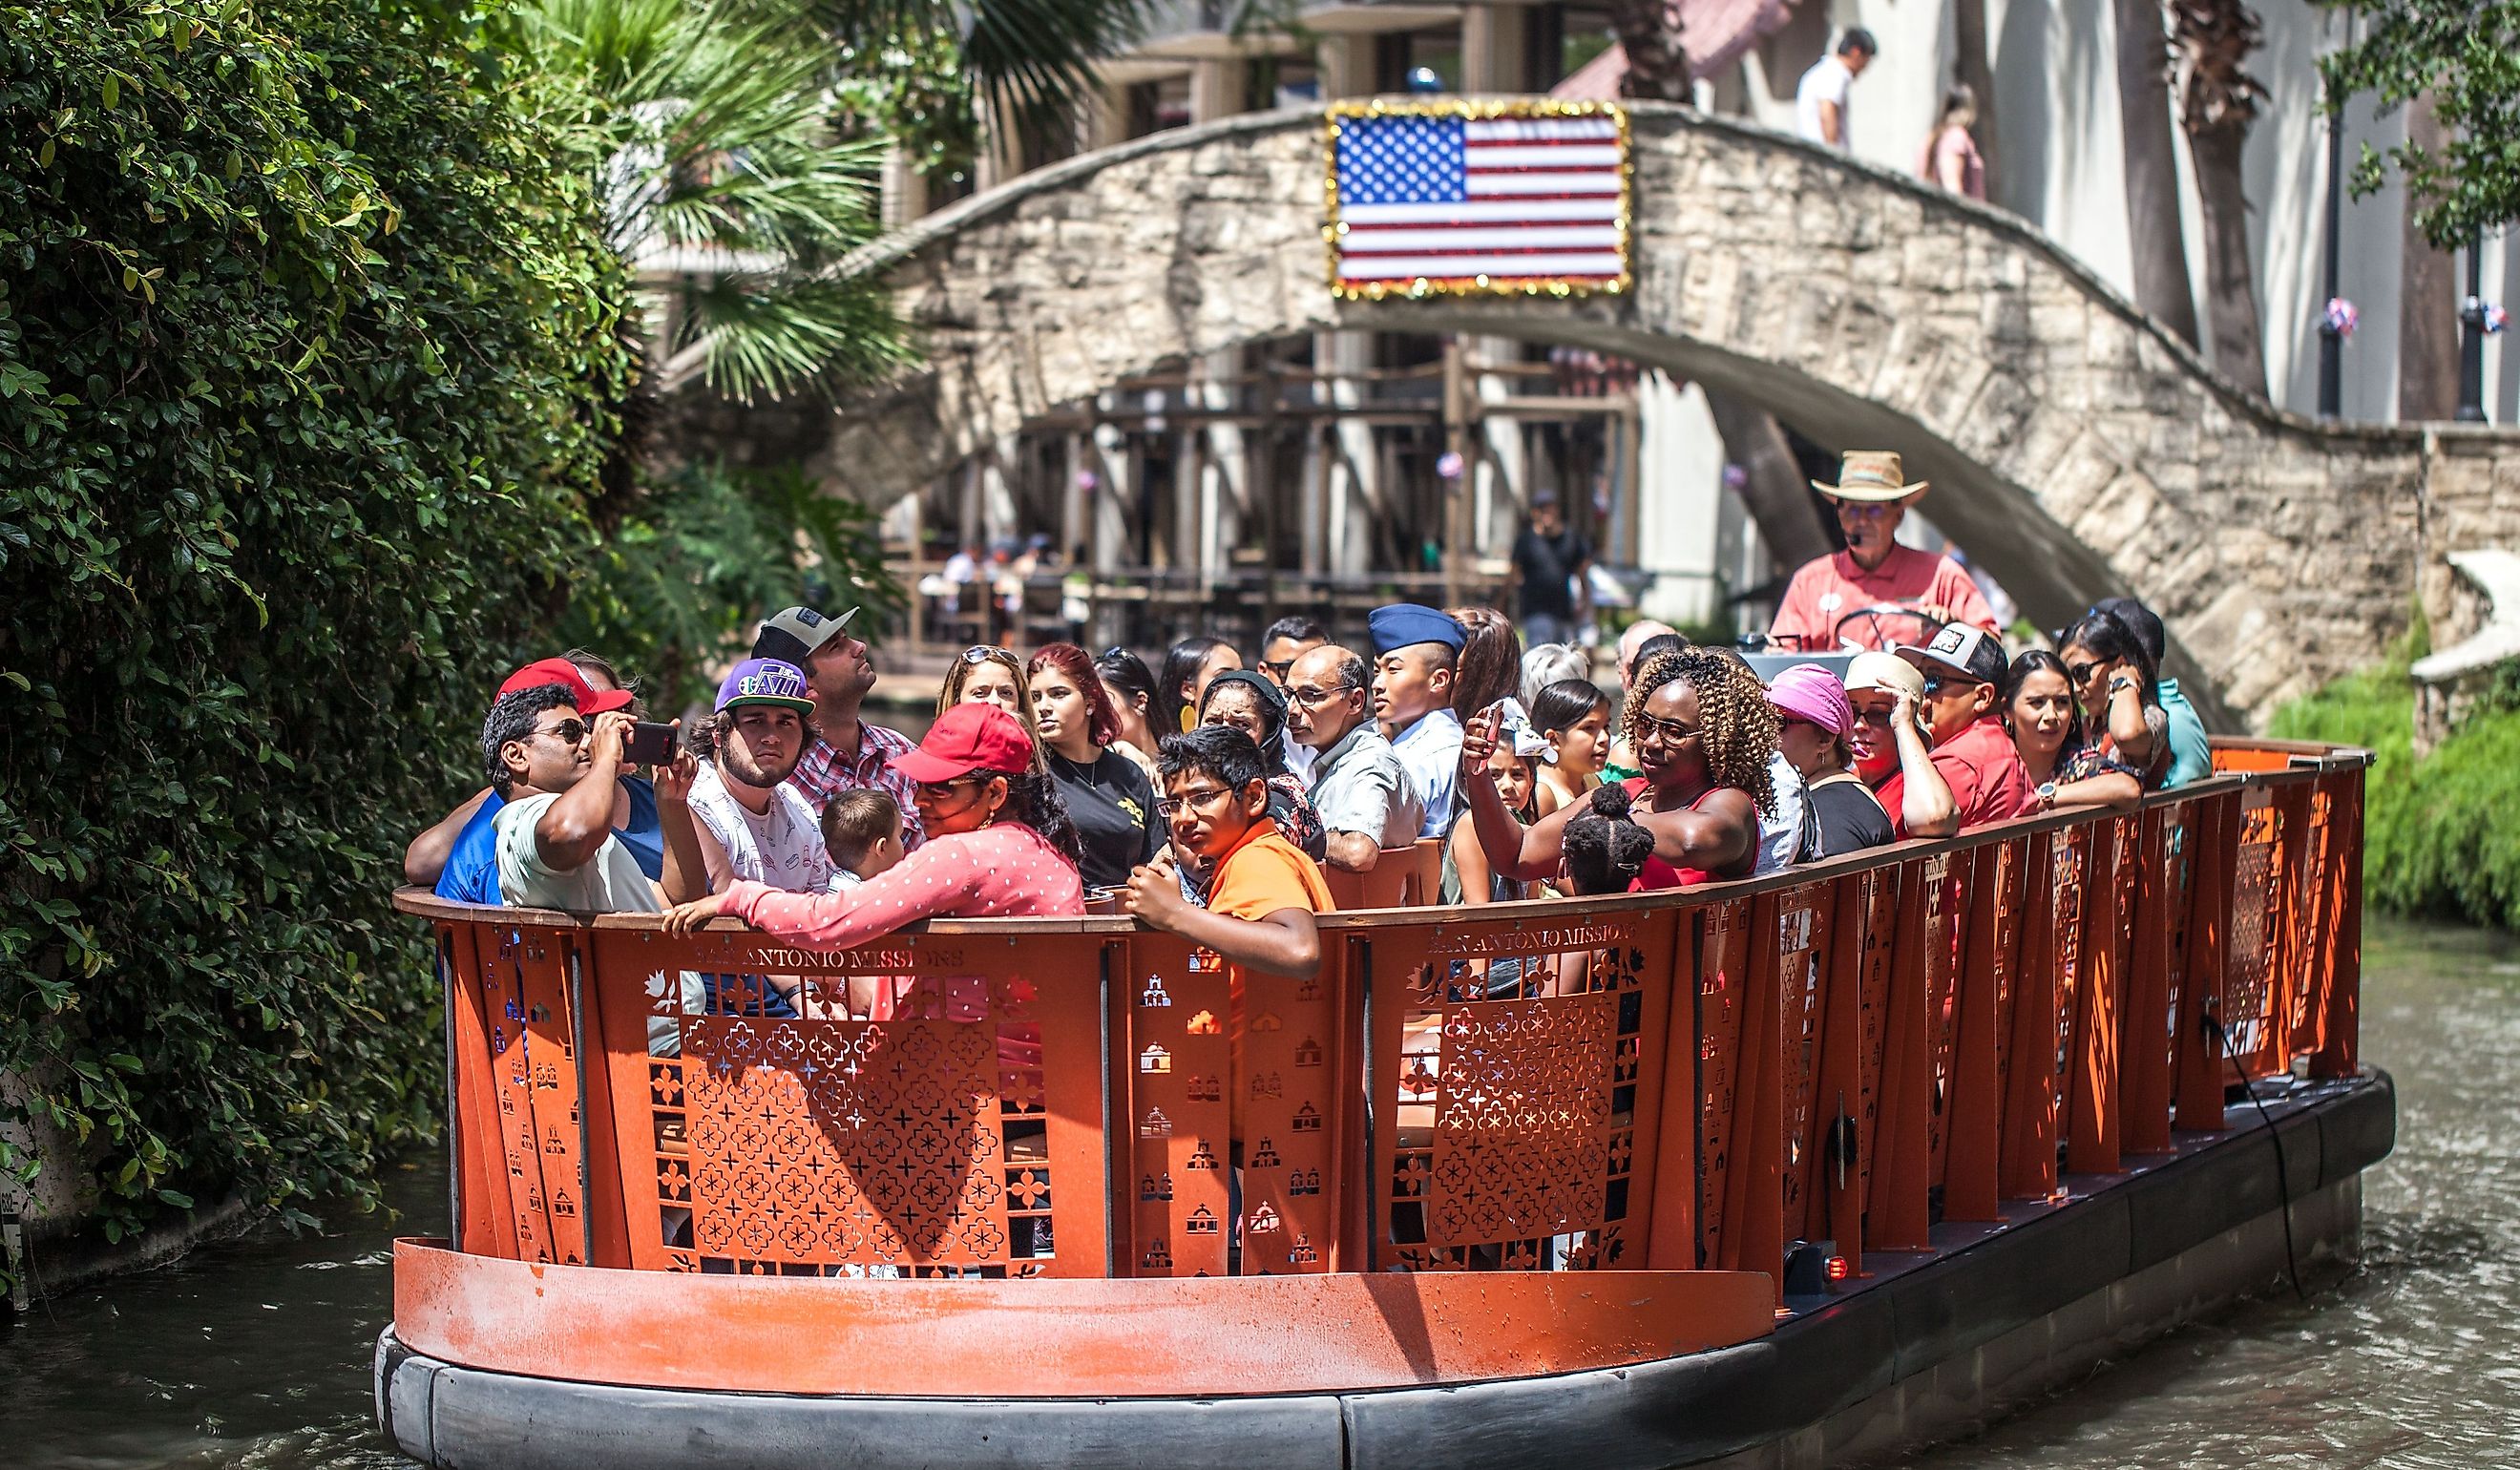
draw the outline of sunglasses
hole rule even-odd
[[[922,781],[917,783],[917,794],[932,801],[940,801],[950,798],[955,788],[962,785],[981,781],[986,779],[975,776],[967,776],[943,781]]]
[[[590,728],[588,722],[574,717],[562,721],[546,730],[538,730],[535,734],[555,736],[567,746],[575,746],[584,740]]]
[[[963,662],[975,666],[997,659],[1012,662],[1018,661],[1009,649],[995,646],[975,646],[966,649],[961,656]]]
[[[2065,671],[2070,683],[2077,686],[2088,683],[2095,673],[2104,666],[2099,659],[2076,664],[2065,665]]]
[[[1289,670],[1294,658],[1275,661],[1263,660],[1258,667],[1282,683]]]
[[[1635,738],[1641,741],[1650,735],[1658,735],[1666,744],[1677,745],[1697,737],[1700,733],[1697,728],[1684,725],[1640,712],[1636,718]]]

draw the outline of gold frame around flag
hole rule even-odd
[[[1623,293],[1633,287],[1632,233],[1635,183],[1631,126],[1627,111],[1616,104],[1529,98],[1490,100],[1444,98],[1424,101],[1364,101],[1332,103],[1327,108],[1324,134],[1324,237],[1327,280],[1333,296],[1347,301],[1444,296],[1575,296]],[[1339,217],[1338,149],[1344,119],[1396,115],[1460,116],[1468,119],[1576,117],[1606,117],[1616,121],[1619,190],[1616,223],[1617,279],[1609,282],[1574,281],[1558,277],[1484,275],[1348,285],[1340,282],[1341,242],[1348,230]]]

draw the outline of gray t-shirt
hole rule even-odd
[[[1418,837],[1425,807],[1414,780],[1389,742],[1370,721],[1361,724],[1338,742],[1320,753],[1313,766],[1310,797],[1325,831],[1372,835],[1381,849],[1407,848]]]
[[[690,806],[716,843],[718,852],[707,857],[710,890],[723,893],[739,877],[789,892],[818,892],[827,889],[832,872],[815,812],[800,791],[784,781],[772,788],[766,812],[756,815],[739,801],[714,764],[702,767],[691,792]]]

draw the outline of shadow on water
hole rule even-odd
[[[2044,1467],[2426,1470],[2520,1464],[2520,942],[2463,929],[2375,925],[2365,953],[2364,1053],[2399,1082],[2398,1151],[2365,1177],[2365,1256],[2354,1274],[2318,1288],[2307,1306],[2286,1297],[2253,1304],[2154,1345],[1969,1440],[1912,1456],[1906,1463],[1940,1470]],[[443,1228],[442,1173],[429,1161],[390,1172],[386,1197],[404,1219],[349,1217],[319,1236],[263,1235],[204,1249],[175,1267],[56,1302],[12,1326],[0,1317],[0,1464],[22,1470],[137,1470],[141,1467],[381,1467],[400,1464],[371,1427],[370,1351],[389,1312],[389,1238]]]

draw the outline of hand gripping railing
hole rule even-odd
[[[2124,813],[2086,808],[1687,893],[1327,916],[1322,971],[1307,981],[1255,976],[1238,1002],[1214,957],[1121,918],[941,921],[841,954],[813,953],[726,922],[678,940],[646,917],[468,908],[405,890],[396,903],[436,925],[447,1003],[455,1246],[473,1255],[662,1270],[840,1276],[1142,1277],[1452,1270],[1744,1270],[1778,1273],[1788,1240],[1829,1238],[1859,1270],[1865,1249],[1926,1250],[1934,1219],[1990,1221],[1999,1206],[2172,1147],[2173,1129],[2218,1130],[2232,1060],[2250,1077],[2355,1068],[2362,753],[2257,743],[2219,750],[2217,778]],[[765,977],[797,977],[805,1019],[759,1016]]]

